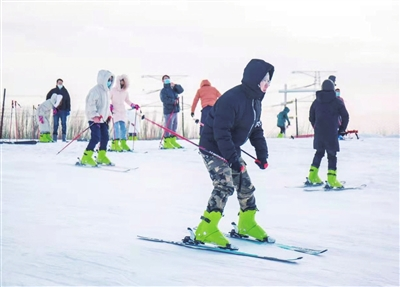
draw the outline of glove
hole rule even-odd
[[[344,136],[348,133],[344,131],[343,131],[339,131],[338,134],[340,136]]]
[[[44,124],[44,121],[43,116],[39,116],[39,122],[42,124]]]
[[[192,111],[191,116],[192,117],[194,117],[194,113]]]
[[[57,108],[53,108],[53,115],[56,115],[58,111],[58,109]]]
[[[245,167],[238,161],[240,160],[237,160],[235,161],[229,165],[232,170],[239,173],[244,171],[245,169]]]
[[[259,167],[261,169],[266,169],[268,167],[268,163],[266,159],[264,160],[262,160],[256,159],[255,162]]]
[[[107,126],[109,124],[112,118],[111,116],[108,116],[106,122]]]
[[[132,102],[131,107],[133,109],[139,110],[140,108],[141,107],[137,104],[133,104]]]
[[[96,123],[101,123],[102,116],[97,116],[93,118],[93,122]]]
[[[110,110],[113,115],[114,112],[114,108],[112,104],[110,106]]]

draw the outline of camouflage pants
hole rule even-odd
[[[233,195],[235,187],[237,191],[237,196],[241,210],[255,209],[256,207],[254,194],[255,188],[252,183],[247,170],[243,172],[240,180],[240,173],[234,171],[229,167],[227,163],[215,157],[201,154],[213,184],[214,188],[208,202],[207,209],[208,212],[217,211],[223,212],[229,196]],[[246,164],[241,157],[239,160],[244,166]]]

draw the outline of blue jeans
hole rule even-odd
[[[170,130],[174,132],[176,132],[177,128],[177,113],[173,113],[171,114],[164,114],[165,124],[164,126]],[[164,135],[164,137],[168,137],[172,135],[167,130]]]
[[[126,126],[124,121],[119,121],[114,123],[114,139],[121,139],[126,140]]]
[[[61,120],[62,132],[63,135],[66,135],[67,127],[67,118],[69,114],[69,111],[65,110],[59,110],[53,117],[53,135],[57,136],[58,134],[59,121]]]
[[[88,145],[86,149],[87,150],[93,151],[97,144],[98,143],[100,142],[100,145],[99,150],[107,150],[107,146],[109,139],[109,134],[108,125],[105,123],[95,123],[90,127],[91,133],[91,137]],[[94,122],[93,121],[89,121],[89,125],[90,125]]]

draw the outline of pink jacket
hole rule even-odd
[[[129,98],[129,94],[127,90],[129,87],[129,80],[127,76],[128,75],[121,75],[116,77],[115,86],[111,89],[110,93],[111,97],[111,104],[114,122],[122,121],[126,121],[126,118],[127,110],[125,106],[125,103],[129,105],[129,106],[133,105]],[[125,83],[125,85],[123,89],[121,89],[120,82],[121,79],[124,79]]]

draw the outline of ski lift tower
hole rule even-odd
[[[180,96],[182,107],[182,128],[182,135],[185,136],[184,131],[184,106],[183,95]],[[161,82],[163,75],[143,75],[140,77],[145,78],[151,78]],[[175,79],[184,78],[189,76],[187,75],[170,75],[168,74],[169,77]],[[158,89],[156,90],[152,90],[147,94],[160,91],[162,89]]]

